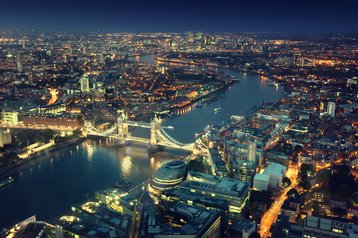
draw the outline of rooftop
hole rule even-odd
[[[209,192],[222,193],[231,196],[239,197],[246,191],[249,186],[248,183],[238,180],[225,178],[207,174],[197,172],[189,171],[188,176],[186,181],[181,184],[182,187],[187,187],[193,189],[198,189],[205,190]]]

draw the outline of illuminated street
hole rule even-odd
[[[266,212],[262,218],[260,228],[260,234],[261,238],[265,238],[270,236],[270,229],[272,225],[276,220],[278,215],[280,214],[280,210],[282,205],[286,199],[287,197],[286,195],[289,190],[293,188],[297,188],[298,182],[298,178],[299,166],[295,164],[294,166],[291,162],[288,168],[286,175],[292,181],[291,185],[281,190],[280,195],[275,200],[268,211]]]

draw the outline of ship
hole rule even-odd
[[[217,107],[219,108],[215,108],[214,111],[216,113],[218,113],[221,109],[221,107]]]
[[[268,86],[275,86],[275,82],[271,80],[270,79],[267,83]]]
[[[121,190],[125,191],[129,189],[131,185],[132,184],[128,181],[124,179],[120,180],[119,182],[115,183],[113,187],[114,187]]]
[[[0,188],[10,184],[15,180],[10,176],[9,178],[8,176],[8,178],[1,181],[0,184]]]

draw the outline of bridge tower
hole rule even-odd
[[[92,123],[89,121],[85,120],[84,123],[84,127],[82,129],[82,133],[86,138],[87,136],[88,131],[90,131],[92,126]]]
[[[150,143],[151,145],[155,145],[159,142],[159,138],[158,134],[161,129],[162,119],[160,118],[155,114],[154,118],[151,120],[150,125]]]
[[[126,122],[128,118],[127,114],[123,112],[125,111],[123,110],[118,110],[118,120],[117,118],[118,133],[119,139],[125,139],[128,135],[129,134],[128,129],[128,124]]]

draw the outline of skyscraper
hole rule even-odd
[[[85,76],[82,76],[80,79],[81,92],[88,93],[90,90],[89,82],[89,78]]]
[[[334,117],[335,115],[336,103],[334,102],[328,102],[327,108],[327,112],[329,116]]]
[[[249,161],[255,162],[253,163],[256,164],[256,142],[254,141],[252,141],[248,143],[247,158],[248,162]]]
[[[20,74],[23,70],[22,65],[21,58],[20,54],[17,54],[16,59],[17,69]]]
[[[254,171],[255,166],[254,162],[250,161],[238,160],[237,163],[238,168],[237,169],[238,175],[238,179],[241,181],[247,182],[251,185],[250,186],[252,185],[253,177],[255,173],[255,169]]]

